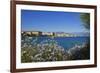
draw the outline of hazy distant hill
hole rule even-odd
[[[75,34],[79,36],[88,36],[86,37],[90,36],[90,33],[88,32],[75,32],[71,34]]]

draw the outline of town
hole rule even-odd
[[[22,36],[45,36],[58,37],[78,37],[80,35],[76,34],[69,33],[61,32],[47,32],[35,31],[23,31],[25,32],[21,32]]]

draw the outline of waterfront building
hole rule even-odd
[[[35,36],[39,36],[42,35],[42,32],[38,31],[32,31],[31,34]]]
[[[52,32],[42,32],[42,35],[53,36],[55,34]]]

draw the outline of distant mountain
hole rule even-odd
[[[90,33],[88,32],[77,32],[73,33],[70,34],[74,34],[80,36],[88,36],[86,37],[90,36]]]
[[[90,35],[90,33],[88,32],[55,32],[53,33],[60,34],[69,34],[70,35],[83,37],[84,36],[89,37]]]

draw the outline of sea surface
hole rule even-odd
[[[89,41],[89,37],[66,37],[68,38],[64,37],[62,38],[55,38],[55,39],[58,43],[58,44],[62,46],[66,49],[68,49],[74,47],[76,45],[81,45],[88,42]]]

